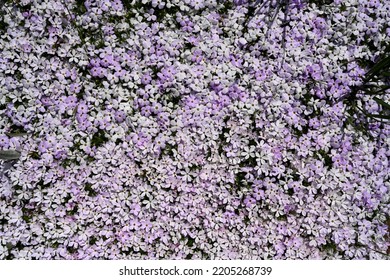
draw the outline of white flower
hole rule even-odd
[[[245,159],[249,159],[250,157],[252,158],[256,156],[255,149],[257,148],[254,146],[246,146],[245,145],[243,153],[242,151],[240,155],[245,157]]]

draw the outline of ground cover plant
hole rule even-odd
[[[226,0],[86,0],[7,1],[0,4],[0,259],[388,259],[389,235],[389,157],[390,153],[389,94],[390,2],[385,0]]]

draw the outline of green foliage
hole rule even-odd
[[[287,215],[281,215],[276,218],[276,219],[280,221],[287,221]]]
[[[12,124],[10,128],[10,131],[7,133],[10,135],[15,134],[24,134],[28,133],[24,130],[23,126],[18,125],[14,124]],[[19,136],[21,135],[17,135]],[[14,137],[13,135],[12,137]]]
[[[389,122],[390,118],[390,104],[385,101],[384,96],[389,93],[390,85],[389,72],[390,74],[390,47],[388,47],[380,60],[369,66],[369,70],[366,73],[361,85],[353,87],[351,91],[346,98],[346,104],[349,105],[348,111],[350,118],[356,116],[364,117],[366,123],[372,121]],[[361,96],[371,97],[367,100],[375,101],[381,109],[376,115],[369,112],[365,109],[366,102]]]
[[[337,252],[338,250],[337,251],[337,246],[335,242],[333,241],[328,241],[326,244],[322,245],[321,250],[322,251],[328,251]]]
[[[21,153],[19,151],[11,150],[3,150],[5,151],[0,151],[0,159],[3,160],[15,160],[20,158]]]
[[[33,151],[29,153],[29,156],[33,159],[40,159],[41,157],[37,151]]]
[[[92,137],[91,141],[91,145],[95,147],[99,147],[103,145],[104,143],[108,141],[108,138],[106,136],[104,131],[102,130],[98,130]]]
[[[92,184],[88,183],[86,183],[84,187],[84,190],[87,192],[88,196],[94,197],[98,194],[97,193],[92,187]]]
[[[3,16],[4,15],[0,14],[0,32],[5,32],[7,30],[8,26],[8,24],[3,20]]]
[[[87,12],[87,10],[84,3],[84,0],[77,0],[75,1],[75,5],[73,9],[73,10],[76,15],[81,15]]]
[[[89,240],[89,245],[93,245],[96,244],[96,243],[98,239],[94,236],[92,236]]]
[[[188,237],[187,240],[187,246],[191,248],[194,244],[195,243],[195,239],[191,237]]]
[[[173,151],[178,149],[178,145],[176,144],[172,145],[172,144],[167,143],[163,149],[162,148],[161,155],[166,155],[173,159],[174,157],[174,153]]]
[[[334,0],[306,0],[306,3],[311,4],[316,4],[318,6],[328,5],[333,4]]]
[[[76,205],[70,210],[66,211],[67,215],[71,216],[75,215],[78,211],[78,206]]]
[[[333,162],[331,158],[328,153],[321,149],[321,150],[318,151],[318,155],[320,155],[316,157],[321,158],[322,158],[324,162],[324,165],[329,168],[332,168],[333,164]]]
[[[224,1],[223,5],[221,7],[218,11],[221,15],[225,15],[229,13],[228,12],[233,8],[233,2],[231,1]]]

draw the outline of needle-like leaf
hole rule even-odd
[[[0,151],[0,159],[3,160],[12,160],[19,159],[21,155],[22,154],[18,151],[14,150],[3,150],[5,151]]]
[[[381,105],[383,109],[385,109],[390,110],[390,104],[387,103],[383,100],[376,97],[373,97],[373,100],[377,102],[380,106]]]
[[[20,137],[28,135],[28,133],[22,132],[17,132],[15,133],[4,133],[9,137]]]
[[[388,56],[376,63],[366,74],[365,81],[369,81],[375,76],[381,74],[381,71],[382,73],[384,69],[388,69],[390,66],[390,56]]]

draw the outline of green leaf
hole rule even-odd
[[[4,133],[9,137],[20,137],[28,135],[28,133],[20,132],[16,132],[14,133]]]
[[[387,109],[390,110],[390,104],[387,103],[383,100],[376,97],[375,97],[372,99],[378,103],[378,104],[382,106],[383,109]]]
[[[381,71],[390,67],[390,56],[388,56],[378,62],[366,73],[366,78],[363,80],[367,81],[371,80],[374,76],[380,74]]]
[[[361,90],[365,93],[363,94],[370,95],[377,95],[386,94],[386,92],[389,88],[390,90],[390,86],[377,86],[376,89],[372,90],[364,89]],[[368,86],[374,88],[376,87],[374,86]]]
[[[390,120],[390,115],[373,114],[372,114],[367,114],[367,116],[373,118],[386,119]]]
[[[5,160],[12,160],[19,159],[21,155],[21,153],[15,150],[3,150],[5,151],[0,151],[0,159]]]

